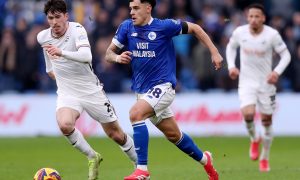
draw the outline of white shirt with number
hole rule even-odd
[[[93,72],[92,67],[90,63],[85,63],[67,59],[63,57],[51,56],[44,49],[44,53],[46,64],[46,71],[48,72],[52,71],[55,75],[57,86],[57,94],[60,96],[69,95],[77,97],[81,97],[87,95],[92,94],[99,91],[99,85],[102,90],[102,88],[97,77]],[[40,45],[44,45],[51,44],[63,50],[68,51],[77,51],[79,47],[85,46],[90,47],[90,46],[86,30],[81,24],[74,22],[69,22],[69,26],[67,30],[63,36],[59,38],[53,37],[51,33],[51,28],[42,31],[37,35],[37,39]]]

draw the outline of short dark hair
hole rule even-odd
[[[248,10],[252,8],[258,9],[261,10],[264,15],[266,15],[265,9],[263,5],[258,3],[252,3],[254,4],[250,4],[247,8],[247,10]]]
[[[66,13],[67,11],[67,6],[64,0],[48,0],[45,5],[44,8],[44,12],[46,15],[50,12],[51,13],[55,13],[57,12],[62,13]]]
[[[152,6],[152,10],[154,8],[156,4],[156,0],[140,0],[141,3],[148,3]],[[129,0],[129,2],[133,2],[133,0]]]

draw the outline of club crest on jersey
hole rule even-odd
[[[135,32],[130,35],[133,37],[137,37],[139,35]]]
[[[80,40],[84,40],[88,38],[87,37],[86,35],[80,35],[78,39]]]
[[[151,32],[148,34],[148,38],[151,40],[155,40],[157,35],[156,34],[155,32]]]

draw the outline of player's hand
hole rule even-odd
[[[239,75],[239,69],[235,67],[234,67],[230,69],[229,70],[229,76],[232,80],[236,80]]]
[[[53,45],[49,44],[45,45],[43,45],[42,48],[44,48],[47,53],[51,56],[55,56],[53,57],[57,56],[61,56],[62,55],[62,51],[60,49]]]
[[[279,74],[277,72],[273,71],[268,75],[267,80],[267,82],[270,84],[276,84],[277,83],[279,78]]]
[[[214,64],[215,68],[215,70],[217,70],[221,68],[222,66],[223,57],[217,52],[217,53],[212,54],[211,59],[212,57],[212,63]]]
[[[128,51],[124,51],[124,52],[117,56],[116,61],[117,63],[124,64],[128,64],[130,63],[132,58],[131,59],[132,52]]]

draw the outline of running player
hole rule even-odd
[[[106,134],[115,141],[133,162],[136,163],[136,155],[132,138],[128,135],[124,133],[118,123],[114,108],[104,93],[103,87],[94,73],[91,65],[92,57],[89,42],[85,28],[77,22],[68,22],[68,16],[66,4],[63,0],[50,0],[45,3],[44,9],[50,28],[42,31],[37,35],[38,42],[42,45],[46,64],[46,70],[50,77],[56,80],[57,88],[57,101],[56,114],[58,125],[61,131],[72,145],[82,153],[87,156],[89,169],[88,179],[91,180],[97,179],[99,166],[102,159],[101,155],[92,148],[84,138],[80,131],[75,128],[75,123],[84,109],[90,116],[101,124]]]
[[[169,19],[164,20],[153,18],[151,14],[156,4],[156,0],[129,0],[129,3],[131,19],[125,20],[119,27],[107,51],[106,60],[110,62],[125,64],[130,64],[133,72],[132,83],[132,90],[137,93],[137,101],[130,110],[130,119],[133,127],[134,135],[134,141],[138,158],[137,165],[137,169],[130,175],[123,179],[127,180],[150,179],[150,173],[148,170],[148,149],[149,135],[145,121],[148,117],[158,129],[163,132],[167,139],[178,147],[182,151],[204,166],[210,180],[218,180],[218,174],[213,166],[211,152],[202,152],[188,135],[180,130],[177,124],[170,106],[175,96],[176,76],[175,78],[176,64],[175,51],[173,45],[172,37],[182,34],[193,34],[208,47],[211,53],[211,57],[216,69],[221,67],[222,58],[217,49],[208,36],[200,26],[189,22],[177,20]],[[123,52],[119,55],[117,54],[125,45],[128,50]]]
[[[274,29],[264,24],[266,18],[264,8],[261,4],[253,4],[249,6],[247,16],[248,24],[240,26],[234,31],[226,49],[226,57],[228,64],[229,74],[230,78],[235,79],[239,76],[239,82],[238,91],[241,109],[251,141],[250,148],[250,159],[255,160],[260,159],[259,169],[263,172],[270,171],[269,158],[270,149],[273,137],[272,126],[272,116],[275,106],[276,87],[273,85],[277,83],[279,77],[288,65],[291,57],[286,45],[283,41],[279,33]],[[262,122],[264,131],[261,138],[255,128],[254,120],[256,104],[261,114]],[[272,71],[272,58],[273,50],[281,56],[281,59],[278,65]],[[240,70],[235,66],[236,52],[238,47],[240,47],[240,59],[241,63]],[[262,139],[262,152],[259,158],[259,145]]]

